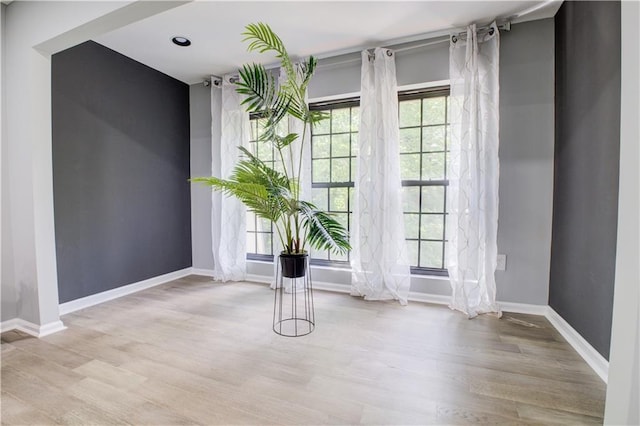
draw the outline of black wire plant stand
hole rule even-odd
[[[279,255],[276,273],[273,320],[273,330],[276,334],[287,337],[300,337],[310,334],[315,328],[315,322],[312,281],[311,279],[309,258],[308,254],[303,254],[304,258],[297,262],[291,263],[283,267],[283,259],[288,255]]]

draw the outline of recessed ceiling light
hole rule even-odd
[[[172,38],[172,42],[177,45],[183,47],[189,46],[191,45],[191,41],[188,39],[184,37],[180,36],[177,36]]]

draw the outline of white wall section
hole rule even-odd
[[[640,256],[640,230],[639,226],[640,204],[638,187],[640,180],[640,126],[638,119],[640,108],[640,87],[638,77],[640,73],[640,53],[638,47],[640,20],[640,3],[631,1],[622,1],[621,6],[621,46],[622,50],[620,159],[617,244],[613,318],[608,383],[604,423],[610,425],[640,425],[639,385],[640,379],[640,295],[639,291],[640,275],[638,260]]]

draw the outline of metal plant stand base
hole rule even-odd
[[[309,256],[305,255],[303,271],[296,271],[294,268],[293,275],[290,270],[287,274],[293,276],[302,275],[296,278],[290,278],[283,275],[283,267],[281,257],[278,255],[278,267],[276,273],[276,282],[273,321],[273,331],[277,334],[289,337],[300,337],[311,333],[315,327],[315,321],[312,282],[310,272]]]

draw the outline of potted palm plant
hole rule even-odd
[[[292,61],[282,41],[267,24],[259,23],[247,25],[243,34],[248,45],[248,51],[273,52],[280,61],[282,70],[286,73],[285,80],[279,83],[274,76],[262,64],[245,64],[240,71],[236,91],[244,96],[243,104],[248,113],[260,113],[263,128],[258,143],[272,144],[279,166],[275,168],[268,165],[244,147],[240,147],[241,157],[228,178],[207,177],[195,178],[191,181],[203,183],[227,195],[236,197],[258,216],[272,222],[283,248],[280,258],[283,276],[291,278],[301,277],[305,274],[308,247],[340,253],[349,250],[348,233],[342,224],[310,202],[302,199],[300,181],[306,132],[309,127],[328,117],[322,112],[309,110],[306,100],[306,91],[318,61],[312,56],[297,64]],[[303,134],[290,133],[280,134],[279,129],[285,128],[290,116],[303,122]],[[294,149],[300,154],[294,156]]]

